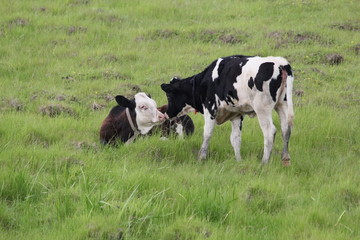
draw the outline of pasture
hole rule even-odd
[[[360,3],[356,0],[294,0],[190,1],[184,0],[124,1],[66,0],[10,1],[0,0],[0,239],[164,239],[315,239],[360,239],[360,15]],[[131,96],[140,91],[150,93],[160,106],[166,103],[166,96],[159,86],[175,76],[186,77],[199,73],[216,58],[235,54],[287,57],[294,69],[294,96],[295,122],[290,142],[291,167],[283,167],[280,160],[282,145],[278,116],[274,113],[277,133],[269,165],[262,166],[263,137],[257,119],[244,118],[241,147],[242,162],[236,163],[230,141],[231,124],[227,123],[216,127],[209,149],[208,160],[197,162],[197,153],[202,142],[203,120],[201,114],[190,114],[195,124],[195,135],[182,139],[160,140],[159,135],[140,138],[135,143],[118,147],[105,147],[99,144],[99,130],[102,121],[116,103],[113,97],[119,94]]]

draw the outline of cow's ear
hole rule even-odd
[[[125,107],[131,109],[135,109],[136,106],[134,101],[132,100],[130,100],[123,96],[119,95],[118,94],[115,98],[116,101],[120,106]]]
[[[171,84],[162,84],[161,86],[162,90],[166,92],[166,93],[170,93],[170,92],[174,91],[174,86]]]

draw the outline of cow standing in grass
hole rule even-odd
[[[204,127],[203,142],[199,154],[199,160],[205,159],[207,154],[208,146],[215,124],[221,124],[229,120],[232,122],[232,130],[230,140],[235,153],[235,157],[237,161],[241,160],[240,150],[242,123],[244,115],[257,116],[261,128],[264,136],[264,151],[262,161],[264,163],[268,163],[272,149],[276,130],[272,118],[272,110],[275,109],[280,117],[282,135],[284,142],[282,157],[283,163],[286,165],[290,164],[290,156],[288,151],[288,147],[294,116],[292,97],[293,76],[291,68],[287,60],[281,57],[261,57],[255,56],[253,57],[238,55],[216,59],[202,72],[193,76],[183,79],[173,78],[169,84],[162,84],[161,88],[166,92],[168,100],[168,108],[167,113],[170,118],[177,117],[192,111],[198,111],[204,115],[205,123]]]

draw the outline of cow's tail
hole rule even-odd
[[[293,126],[294,118],[293,99],[292,98],[293,85],[294,77],[290,65],[289,65],[284,66],[284,67],[287,73],[286,84],[286,98],[288,106],[288,124],[289,126]]]

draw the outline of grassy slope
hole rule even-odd
[[[355,50],[360,38],[359,4],[355,1],[240,1],[195,1],[97,1],[73,0],[69,1],[1,1],[0,20],[0,239],[119,239],[121,234],[126,239],[354,239],[360,238],[359,141],[360,137],[358,56]],[[201,163],[196,162],[196,155],[201,143],[203,121],[201,115],[192,116],[197,127],[194,136],[185,140],[160,141],[157,136],[141,139],[134,144],[114,149],[97,145],[99,125],[114,103],[107,100],[108,95],[135,93],[134,87],[150,93],[161,104],[167,102],[159,85],[176,75],[185,77],[200,71],[215,58],[233,54],[266,55],[287,56],[295,70],[295,100],[296,120],[290,148],[293,164],[289,169],[280,165],[281,138],[278,134],[271,164],[261,167],[262,136],[256,119],[246,119],[243,134],[242,152],[243,162],[235,163],[229,141],[230,127],[228,123],[215,129],[208,161]],[[62,105],[62,115],[55,117],[43,116],[40,110],[52,104]],[[339,66],[326,63],[326,54],[339,53],[345,58]],[[91,108],[94,102],[106,106],[97,112]]]

